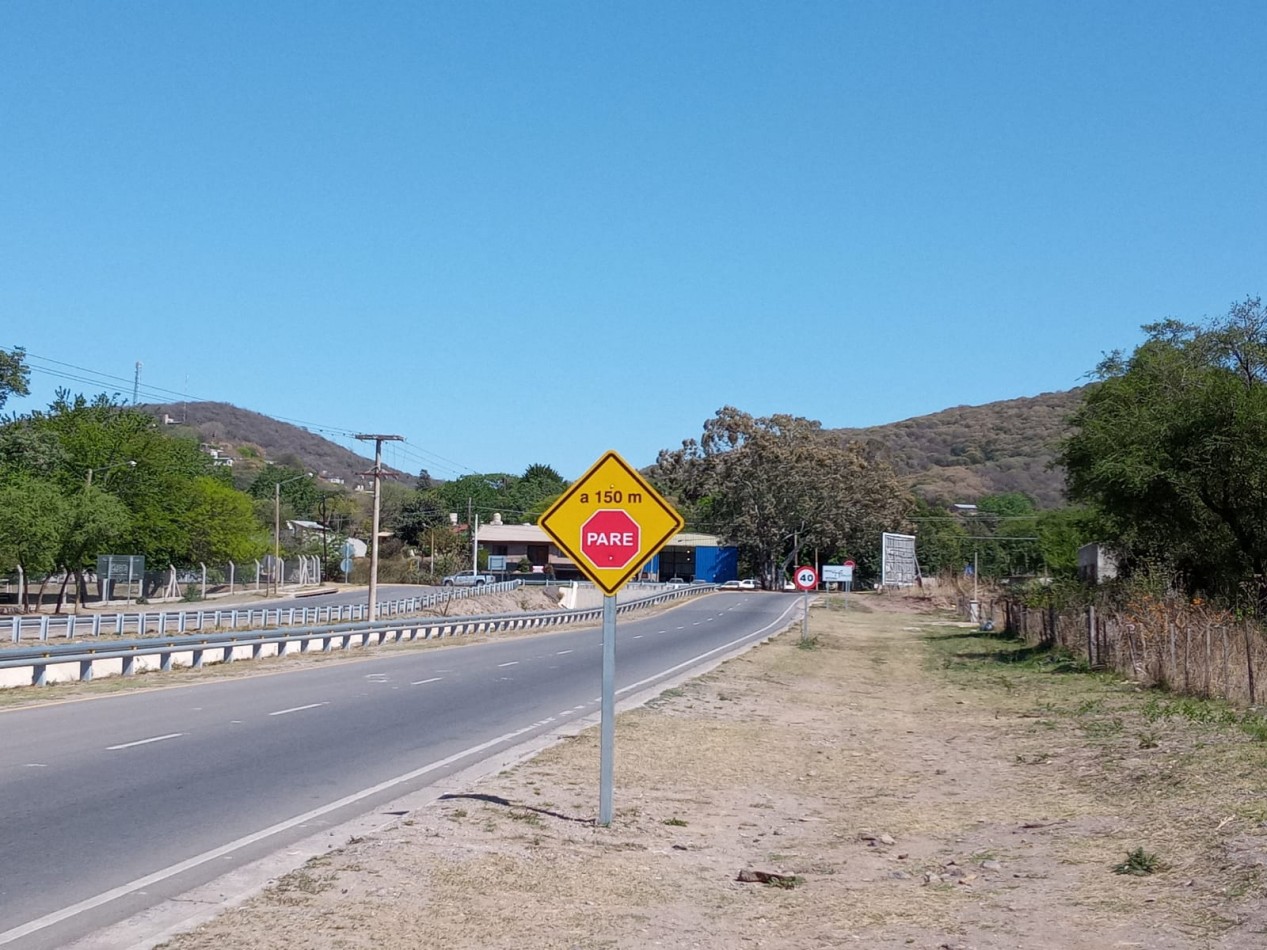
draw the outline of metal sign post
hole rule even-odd
[[[818,574],[815,568],[811,566],[802,566],[797,568],[794,574],[794,585],[803,592],[802,643],[809,640],[808,626],[809,592],[818,586]]]
[[[616,596],[609,594],[603,597],[602,670],[600,744],[600,795],[598,823],[603,826],[611,825],[613,817],[614,777],[614,722],[615,718],[614,701],[616,616]]]
[[[615,452],[607,452],[551,506],[538,522],[542,528],[588,579],[603,591],[603,632],[600,742],[600,795],[598,825],[609,826],[613,817],[615,694],[616,592],[685,525],[680,515],[643,477]]]

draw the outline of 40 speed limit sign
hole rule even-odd
[[[814,567],[810,566],[799,566],[795,571],[793,578],[795,586],[800,590],[805,591],[809,591],[815,589],[818,584],[818,574]]]

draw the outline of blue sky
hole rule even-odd
[[[0,345],[31,352],[33,397],[9,402],[19,412],[45,405],[56,387],[131,394],[134,363],[142,361],[142,399],[207,398],[306,423],[346,444],[349,431],[401,433],[409,442],[388,448],[388,463],[444,477],[548,463],[572,478],[610,447],[641,467],[698,431],[719,406],[809,416],[829,427],[864,425],[1075,386],[1105,351],[1138,343],[1140,324],[1171,316],[1196,321],[1267,289],[1267,75],[1265,3],[797,2],[109,3],[6,0],[0,10]]]

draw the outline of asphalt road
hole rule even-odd
[[[261,676],[0,712],[0,946],[57,948],[347,819],[370,812],[491,755],[593,713],[599,708],[602,630],[590,629],[400,653]],[[617,621],[617,700],[780,629],[801,598],[759,593],[717,593],[645,618],[625,616]]]

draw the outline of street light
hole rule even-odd
[[[127,466],[134,469],[138,463],[134,460],[127,460],[95,469],[96,471],[104,473],[118,467]],[[86,477],[85,488],[90,488],[92,484],[94,469],[90,467],[86,470]]]
[[[274,577],[274,594],[280,594],[280,587],[279,567],[280,561],[280,487],[285,484],[307,478],[313,477],[313,473],[310,472],[275,482],[275,521],[273,579]]]

